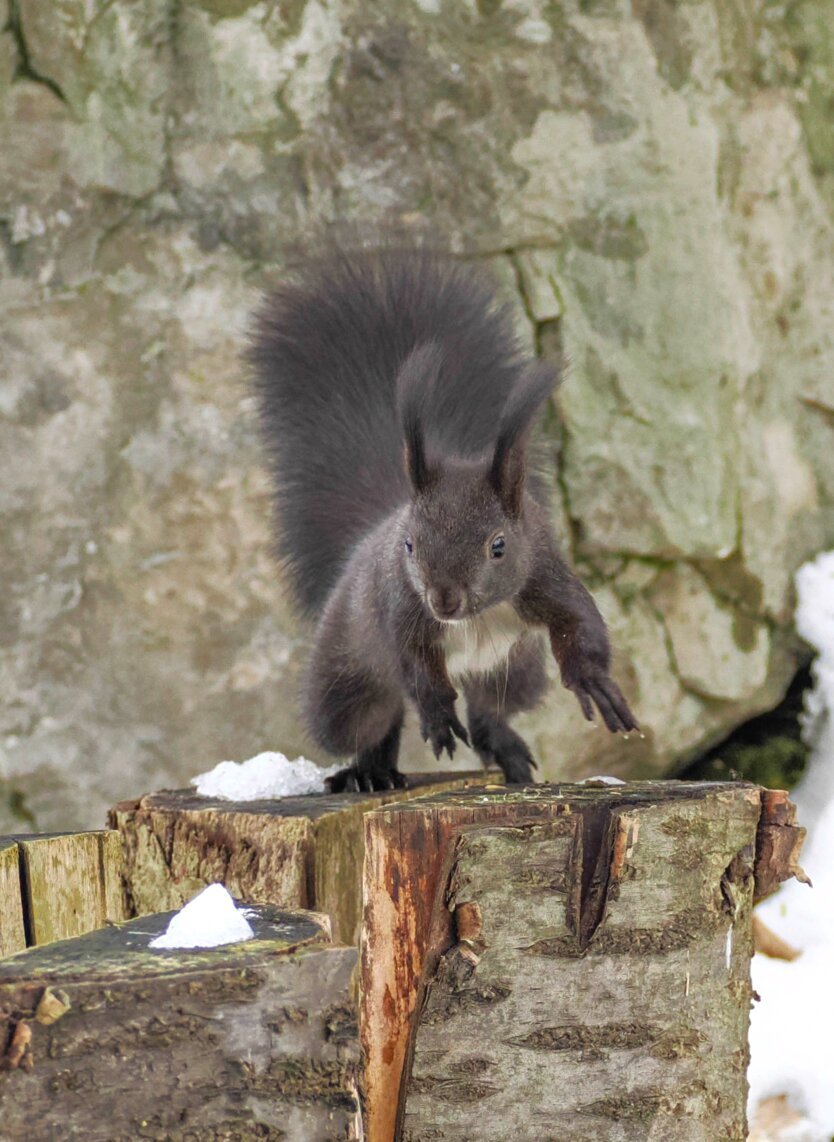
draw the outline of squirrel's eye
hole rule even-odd
[[[503,535],[500,535],[495,537],[492,541],[490,549],[490,554],[493,559],[498,559],[502,558],[505,552],[505,539]]]
[[[410,537],[406,537],[404,542],[406,550],[409,554],[413,554],[413,545],[412,541]]]

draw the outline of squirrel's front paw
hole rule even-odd
[[[448,752],[450,759],[454,754],[456,745],[455,736],[467,745],[471,744],[466,729],[457,717],[454,710],[448,711],[438,710],[434,716],[430,718],[424,716],[421,720],[421,733],[424,741],[430,742],[435,757],[439,759],[444,749]]]
[[[638,724],[618,686],[605,670],[589,665],[578,671],[576,676],[564,681],[565,686],[575,693],[586,719],[590,721],[594,720],[594,706],[595,704],[607,728],[612,732],[624,731],[628,732],[639,728]]]

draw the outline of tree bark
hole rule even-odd
[[[744,1139],[754,863],[762,791],[747,784],[644,783],[613,787],[553,786],[447,794],[373,812],[366,817],[365,919],[362,949],[360,1019],[364,1053],[368,1142],[448,1140],[591,1140]]]
[[[254,940],[209,950],[156,951],[148,947],[150,937],[164,930],[170,915],[147,917],[71,940],[24,952],[0,963],[0,1098],[3,1142],[53,1138],[116,1142],[152,1139],[167,1142],[240,1142],[258,1139],[310,1142],[359,1138],[355,1072],[359,1048],[349,986],[357,951],[329,946],[326,917],[258,908],[251,922],[256,931]]]
[[[755,899],[759,900],[770,894],[784,880],[794,877],[803,883],[810,884],[809,879],[799,864],[799,857],[806,833],[805,828],[796,824],[795,819],[796,809],[785,790],[761,789],[762,811],[757,836],[755,871]]]
[[[222,882],[236,898],[274,904],[279,907],[312,909],[330,915],[334,941],[357,944],[361,914],[361,883],[364,852],[363,815],[370,809],[436,791],[462,788],[485,780],[482,773],[411,775],[409,789],[376,794],[315,795],[239,803],[201,797],[188,790],[165,791],[120,804],[110,811],[109,822],[121,835],[123,857],[123,878],[131,914],[138,915],[181,907],[208,883]]]

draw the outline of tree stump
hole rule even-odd
[[[149,939],[164,929],[171,915],[147,917],[71,940],[23,952],[0,963],[0,1134],[5,1142],[76,1138],[98,1142],[134,1142],[138,1139],[178,1142],[224,1142],[271,1139],[292,1142],[354,1139],[360,1137],[356,1093],[357,1035],[349,987],[357,950],[330,946],[326,919],[309,913],[286,913],[260,906],[251,918],[255,939],[214,949],[173,951],[149,949]]]
[[[459,789],[484,781],[484,773],[411,775],[408,789],[376,794],[323,794],[239,803],[201,797],[188,790],[158,792],[114,807],[108,821],[121,835],[124,883],[132,914],[138,915],[181,907],[207,884],[221,882],[236,898],[268,902],[284,908],[312,909],[330,915],[335,942],[357,944],[361,913],[362,867],[364,855],[363,816],[368,810],[435,791]]]
[[[451,1140],[572,1141],[744,1139],[755,851],[763,791],[743,783],[642,782],[610,787],[564,785],[458,792],[380,810],[366,816],[365,917],[362,947],[360,1021],[366,1072],[368,1142]]]

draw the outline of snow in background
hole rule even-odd
[[[803,734],[812,751],[806,775],[791,795],[797,806],[797,820],[810,830],[802,855],[802,865],[814,884],[812,889],[792,879],[756,910],[767,926],[802,954],[792,963],[755,955],[752,967],[752,983],[762,1001],[754,1005],[751,1021],[750,1108],[771,1095],[788,1094],[791,1104],[808,1116],[814,1126],[800,1136],[808,1142],[829,1142],[834,1132],[834,853],[834,551],[802,567],[796,577],[798,600],[796,622],[799,633],[819,653],[813,665],[814,688],[806,697]]]
[[[234,801],[250,801],[325,792],[325,779],[336,773],[341,766],[323,768],[302,757],[291,761],[285,755],[275,752],[264,752],[244,762],[223,761],[207,772],[190,780],[199,795]]]
[[[209,948],[241,942],[253,938],[254,932],[246,917],[244,910],[239,910],[227,889],[222,884],[212,884],[204,889],[172,917],[165,932],[151,941],[149,947],[167,949]]]

